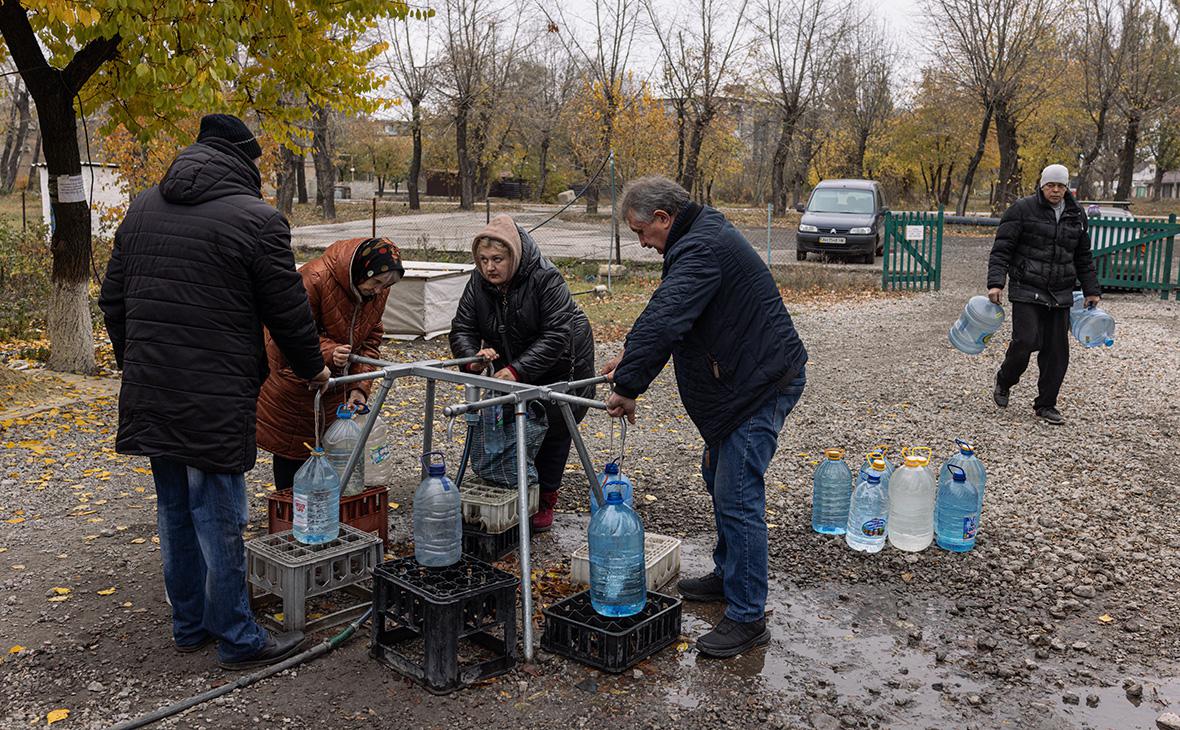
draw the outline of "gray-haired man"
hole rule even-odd
[[[626,338],[624,351],[604,368],[616,386],[607,402],[609,414],[634,420],[636,401],[673,356],[680,398],[705,442],[701,468],[706,487],[712,498],[717,534],[713,572],[703,578],[681,580],[678,586],[685,599],[727,601],[727,610],[716,628],[696,641],[701,653],[725,658],[770,641],[764,615],[768,578],[768,536],[765,518],[765,473],[777,447],[778,433],[804,390],[807,353],[768,269],[741,234],[715,209],[694,204],[681,186],[664,178],[646,176],[627,185],[621,207],[626,220],[642,246],[657,250],[664,258],[662,281]]]

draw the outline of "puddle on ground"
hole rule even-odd
[[[1111,687],[1072,685],[1054,693],[1045,703],[1051,706],[1055,715],[1078,727],[1095,730],[1124,730],[1128,728],[1154,728],[1156,718],[1165,711],[1175,712],[1180,702],[1180,678],[1133,677],[1134,681],[1142,686],[1142,696],[1134,698],[1129,697],[1121,682]],[[1080,700],[1078,705],[1070,705],[1062,699],[1069,692]],[[1098,697],[1098,705],[1090,708],[1087,701],[1090,695]]]

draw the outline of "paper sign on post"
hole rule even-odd
[[[905,239],[909,241],[921,241],[924,237],[924,226],[920,225],[907,225],[905,229]]]
[[[83,179],[81,175],[59,175],[57,178],[57,200],[61,203],[76,203],[85,202],[87,201]]]

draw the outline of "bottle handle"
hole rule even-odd
[[[423,467],[428,469],[435,462],[429,457],[438,456],[438,463],[445,465],[445,454],[441,451],[432,451],[424,453],[420,458],[420,461]]]
[[[961,452],[965,450],[974,453],[975,449],[971,443],[963,439],[956,438],[955,441],[956,445],[960,447]]]

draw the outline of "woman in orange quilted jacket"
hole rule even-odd
[[[373,371],[373,366],[349,363],[350,353],[377,359],[383,332],[382,318],[390,286],[400,280],[404,272],[398,248],[386,238],[341,240],[329,246],[322,256],[304,265],[300,270],[319,335],[321,353],[333,376]],[[258,401],[256,434],[259,447],[272,453],[276,489],[292,489],[294,474],[309,456],[307,446],[315,441],[314,392],[294,374],[275,343],[267,332],[266,345],[270,373],[262,386]],[[352,385],[348,391],[334,390],[323,395],[324,429],[334,420],[337,407],[344,402],[363,404],[367,399],[371,380]]]

